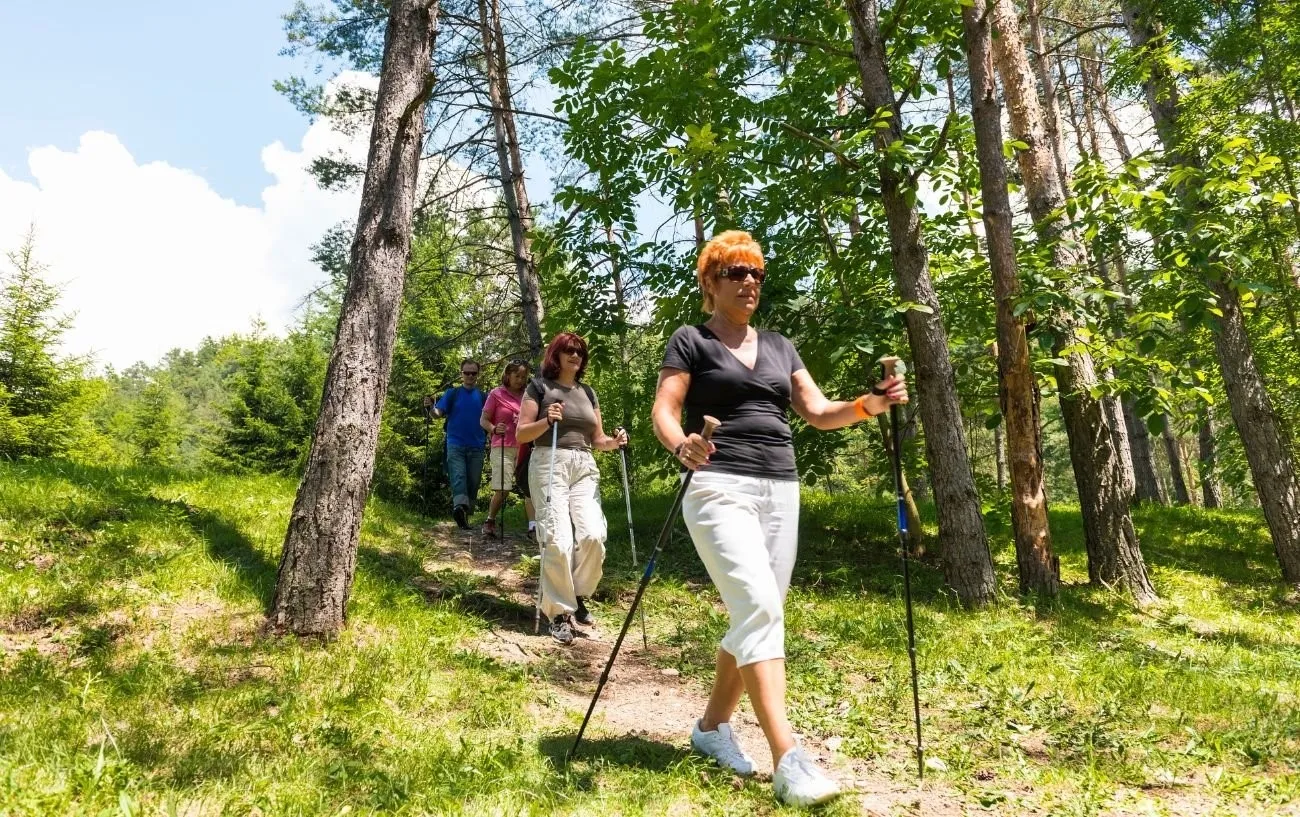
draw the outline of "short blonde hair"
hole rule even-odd
[[[706,244],[701,251],[697,263],[697,280],[703,295],[703,311],[711,314],[714,310],[713,296],[706,285],[705,280],[715,278],[720,270],[733,264],[744,263],[763,270],[765,266],[761,247],[748,232],[737,230],[728,230],[717,235]]]

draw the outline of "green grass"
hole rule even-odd
[[[294,485],[279,478],[195,476],[46,462],[0,468],[0,814],[761,814],[781,812],[761,781],[733,790],[731,778],[683,751],[684,744],[611,733],[596,724],[584,758],[565,768],[560,760],[581,715],[558,705],[564,679],[552,660],[518,665],[488,657],[473,647],[495,629],[531,632],[529,610],[494,600],[494,582],[454,569],[429,570],[430,521],[376,501],[366,515],[348,631],[328,647],[259,634]],[[928,753],[944,766],[927,772],[928,784],[969,805],[1007,814],[1188,813],[1282,813],[1300,803],[1300,610],[1283,585],[1258,513],[1145,508],[1136,517],[1161,604],[1141,613],[1102,589],[1068,585],[1056,602],[1033,604],[1016,598],[1009,530],[989,520],[1005,597],[994,609],[967,613],[944,591],[933,562],[918,566],[914,587]],[[890,508],[874,497],[806,496],[800,561],[787,609],[791,713],[797,728],[815,738],[839,737],[839,754],[900,785],[911,779],[910,705],[901,586]],[[680,525],[647,600],[655,663],[705,680],[726,620]],[[630,564],[621,497],[610,496],[605,619],[618,622],[637,577]],[[1067,584],[1087,578],[1078,510],[1057,507],[1051,520]],[[657,494],[635,503],[638,548],[646,559],[671,499]],[[829,812],[857,813],[848,799]]]

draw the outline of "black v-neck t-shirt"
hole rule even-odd
[[[805,366],[790,340],[775,332],[758,330],[756,360],[752,370],[748,368],[704,325],[679,327],[668,342],[662,367],[686,371],[691,378],[685,399],[685,433],[699,433],[703,428],[703,415],[711,415],[722,422],[712,439],[717,448],[706,470],[771,479],[798,480],[791,432],[786,413],[791,403],[792,375]]]

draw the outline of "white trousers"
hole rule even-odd
[[[558,449],[553,451],[549,446],[534,447],[529,467],[529,486],[536,509],[539,541],[543,543],[541,571],[541,611],[549,619],[576,611],[578,596],[589,597],[595,590],[603,574],[607,525],[599,500],[599,470],[591,453],[583,450]],[[552,457],[555,465],[553,481],[550,476]]]
[[[800,500],[798,482],[702,471],[696,472],[682,500],[683,515],[695,547],[729,613],[730,626],[720,645],[742,666],[766,660],[784,658],[784,604],[797,552],[797,537]]]

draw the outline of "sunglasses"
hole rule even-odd
[[[466,371],[462,370],[461,374],[465,376],[469,376],[473,377],[478,376],[479,372],[477,371]]]
[[[746,265],[733,265],[722,269],[718,273],[717,278],[723,278],[736,283],[743,283],[747,277],[752,276],[756,284],[762,285],[766,276],[766,270]]]
[[[560,354],[576,354],[584,357],[584,351],[580,348],[576,346],[568,346],[560,349]]]

